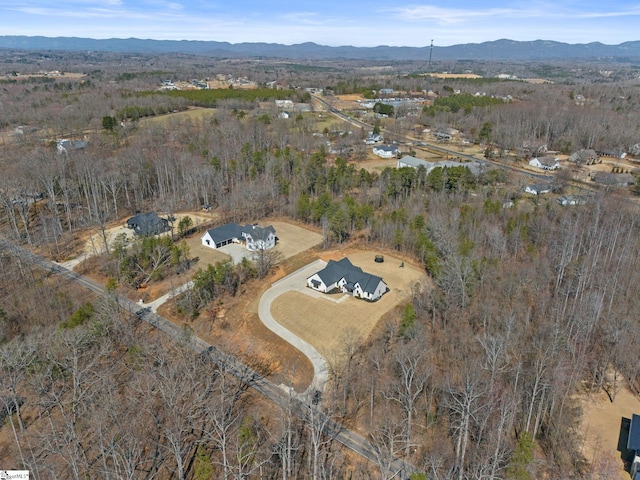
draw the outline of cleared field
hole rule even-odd
[[[180,122],[188,120],[197,120],[199,121],[215,115],[217,109],[209,108],[193,107],[188,110],[151,117],[140,120],[141,124],[153,125],[154,124],[161,124],[175,122]]]
[[[83,255],[94,255],[104,253],[104,242],[102,233],[92,233],[85,243]],[[105,230],[105,235],[110,246],[117,236],[123,234],[128,238],[133,238],[135,235],[132,229],[126,228],[126,218]],[[175,218],[174,227],[177,231],[177,226],[182,218],[186,216],[191,217],[194,227],[212,221],[213,216],[207,216],[196,213],[178,213],[174,214]],[[159,213],[160,216],[167,216],[163,213]]]
[[[292,224],[277,221],[275,222],[264,221],[259,223],[262,226],[272,225],[275,229],[278,240],[275,250],[281,253],[282,259],[286,259],[311,248],[322,242],[322,235],[306,229]],[[191,236],[186,240],[190,250],[191,256],[199,258],[198,266],[203,266],[229,260],[230,256],[219,250],[213,249],[202,245],[201,240],[203,232]]]
[[[484,78],[480,75],[468,73],[457,74],[451,73],[429,73],[425,76],[431,76],[436,78],[449,79],[473,79]]]
[[[347,255],[351,262],[365,271],[382,277],[390,289],[381,299],[373,303],[361,300],[345,295],[343,301],[335,302],[344,296],[340,293],[313,297],[303,292],[306,287],[302,285],[299,291],[289,291],[276,298],[271,307],[272,314],[278,322],[293,333],[314,346],[329,362],[339,361],[347,344],[359,343],[366,339],[383,315],[401,303],[409,299],[414,285],[425,282],[427,278],[424,272],[419,268],[405,264],[401,267],[402,261],[385,255],[385,263],[374,263],[375,252],[355,252]]]

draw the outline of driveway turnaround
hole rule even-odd
[[[326,266],[326,262],[318,260],[275,282],[261,297],[258,309],[259,317],[265,326],[299,350],[310,360],[314,368],[314,378],[306,393],[312,393],[317,390],[322,392],[327,381],[328,377],[327,363],[320,353],[311,345],[278,323],[271,313],[271,304],[276,297],[290,290],[305,291],[306,287],[306,279]]]

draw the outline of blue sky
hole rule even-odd
[[[597,2],[592,0],[551,2],[523,1],[461,1],[345,0],[290,1],[210,0],[0,0],[0,35],[19,35],[68,36],[98,38],[142,38],[184,40],[211,40],[232,42],[264,42],[290,44],[309,42],[333,46],[345,45],[364,46],[390,45],[399,46],[428,46],[432,38],[437,46],[482,42],[506,38],[516,40],[553,40],[571,43],[586,43],[594,41],[611,44],[640,39],[640,3],[621,1]]]

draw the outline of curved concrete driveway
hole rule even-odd
[[[326,262],[318,260],[285,277],[274,283],[262,296],[260,300],[258,309],[259,317],[265,326],[299,350],[310,360],[314,368],[314,378],[306,393],[312,392],[315,390],[323,391],[328,378],[328,374],[327,363],[320,353],[311,345],[278,323],[273,317],[271,313],[271,304],[275,298],[289,290],[301,290],[306,289],[306,279],[313,274],[326,266]]]

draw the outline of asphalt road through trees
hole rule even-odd
[[[120,307],[180,342],[187,342],[194,352],[209,357],[213,363],[224,366],[226,371],[233,375],[250,387],[283,408],[288,408],[301,418],[315,417],[316,424],[321,425],[325,434],[333,438],[349,449],[375,464],[379,461],[379,453],[368,440],[352,431],[347,429],[327,415],[320,405],[315,405],[312,397],[304,401],[293,396],[292,393],[275,384],[233,356],[223,352],[198,337],[188,334],[185,330],[152,311],[150,307],[142,307],[135,302],[121,295],[108,291],[106,287],[82,275],[20,247],[4,239],[0,239],[0,249],[23,261],[28,262],[54,274],[73,282],[103,297],[116,295]],[[417,470],[401,459],[393,459],[391,463],[395,478],[407,478]]]

